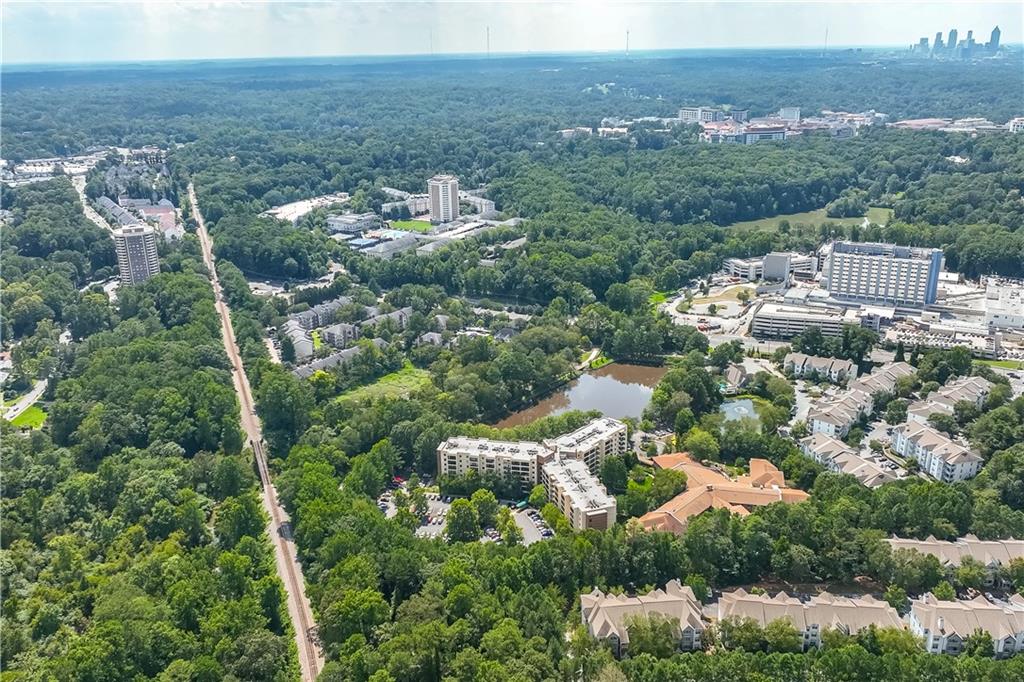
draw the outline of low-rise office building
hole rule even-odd
[[[723,263],[723,268],[730,276],[740,278],[748,281],[771,280],[775,281],[786,280],[791,276],[803,279],[811,279],[817,271],[817,256],[810,256],[789,252],[772,252],[762,257],[748,258],[729,258]]]
[[[892,449],[903,457],[916,460],[923,471],[937,480],[949,483],[966,480],[979,474],[984,461],[982,457],[965,446],[952,440],[929,425],[916,422],[908,422],[895,428],[892,437]]]
[[[353,213],[327,216],[326,226],[328,234],[343,233],[354,234],[380,228],[382,225],[382,219],[373,212],[366,212],[357,214]]]
[[[647,530],[669,531],[680,535],[684,532],[690,518],[712,508],[724,508],[735,514],[747,515],[752,508],[777,502],[794,503],[807,499],[808,495],[802,490],[787,488],[784,476],[772,463],[764,459],[754,458],[749,461],[750,474],[732,479],[721,470],[705,466],[693,461],[685,452],[654,457],[654,467],[681,471],[687,475],[687,490],[659,507],[639,518],[641,523]]]
[[[822,632],[831,629],[853,636],[870,627],[903,629],[903,624],[897,611],[884,601],[877,600],[868,595],[854,599],[832,595],[824,592],[804,602],[781,591],[774,596],[751,594],[741,588],[734,591],[723,593],[718,603],[718,619],[752,619],[762,628],[777,620],[789,620],[802,637],[804,650],[822,646]]]
[[[798,378],[823,378],[835,383],[839,383],[851,377],[855,378],[858,373],[857,365],[851,361],[842,359],[812,356],[801,353],[788,353],[784,359],[783,369],[786,373]]]
[[[673,621],[679,651],[699,651],[702,646],[702,636],[705,628],[700,604],[690,587],[681,585],[678,580],[671,580],[664,587],[643,595],[617,595],[596,590],[580,596],[581,619],[591,636],[609,644],[615,657],[619,659],[629,652],[629,625],[632,618],[639,617],[647,618],[660,617]]]
[[[437,471],[439,476],[464,476],[473,470],[481,474],[492,474],[520,481],[525,491],[531,489],[540,479],[540,467],[552,457],[552,452],[541,443],[524,441],[520,442],[497,441],[483,438],[453,437],[440,444],[437,450]]]
[[[555,505],[569,521],[572,527],[577,530],[595,529],[606,530],[615,524],[617,511],[615,498],[607,493],[606,489],[590,471],[583,460],[557,457],[541,466],[541,481],[545,487],[549,501]]]
[[[960,600],[946,601],[938,599],[928,592],[922,598],[913,600],[907,619],[912,633],[923,640],[924,647],[929,653],[938,654],[958,655],[964,651],[967,638],[979,631],[988,633],[992,639],[995,656],[1000,658],[1010,656],[1024,650],[1024,597],[1016,593],[1009,600],[994,603],[981,596],[971,600]]]
[[[885,540],[893,551],[902,550],[909,550],[936,557],[945,570],[951,572],[961,565],[964,557],[969,557],[984,566],[986,570],[985,585],[1000,585],[1002,570],[1015,560],[1024,559],[1024,540],[980,540],[974,535],[970,534],[952,541],[937,540],[933,535],[924,540],[894,537]]]
[[[545,444],[563,459],[575,459],[583,461],[591,472],[597,473],[602,462],[609,456],[620,455],[626,452],[629,447],[626,425],[622,422],[611,418],[600,418],[592,421],[572,432],[556,438],[546,440]]]

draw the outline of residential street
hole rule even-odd
[[[259,474],[264,507],[271,520],[267,530],[274,548],[277,572],[286,590],[289,614],[294,628],[303,681],[314,682],[323,664],[323,657],[315,640],[315,621],[306,595],[302,568],[297,558],[295,545],[292,539],[290,521],[287,513],[277,501],[277,492],[271,481],[263,446],[261,426],[255,411],[255,404],[234,337],[229,308],[225,302],[214,264],[211,241],[201,214],[193,185],[189,184],[189,197],[198,226],[197,231],[202,250],[204,263],[209,270],[215,294],[215,305],[221,320],[225,350],[231,363],[234,384],[240,403],[242,427],[253,449]]]

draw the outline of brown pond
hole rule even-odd
[[[581,376],[538,404],[515,413],[496,424],[500,429],[529,423],[541,417],[560,414],[572,410],[598,410],[606,416],[615,418],[630,417],[639,418],[647,405],[657,383],[666,372],[668,368],[614,363]]]

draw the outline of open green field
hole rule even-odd
[[[671,292],[655,292],[650,295],[649,299],[649,303],[655,306],[665,302]]]
[[[400,397],[405,396],[430,383],[430,375],[428,371],[416,368],[407,363],[402,369],[384,376],[371,384],[350,390],[340,395],[337,400],[341,401],[350,400],[360,401],[382,397]]]
[[[429,221],[417,220],[394,220],[390,222],[392,229],[401,230],[424,233],[431,231],[432,226]]]
[[[825,222],[831,222],[847,226],[861,225],[864,217],[838,218],[828,218],[825,209],[821,208],[813,211],[791,214],[785,214],[772,217],[734,223],[726,227],[736,230],[751,231],[761,229],[776,229],[780,221],[787,220],[793,226],[800,224],[818,225]],[[870,207],[867,214],[868,221],[882,225],[887,223],[892,214],[892,208]]]
[[[728,288],[716,295],[712,296],[695,298],[691,301],[691,305],[698,305],[731,301],[739,302],[738,295],[740,291],[745,289],[749,291],[751,301],[755,296],[756,287],[752,285],[739,284]]]
[[[975,359],[974,362],[1000,368],[1012,370],[1024,370],[1024,361],[1012,360],[999,360],[979,359]]]
[[[45,421],[47,414],[44,410],[36,405],[32,405],[23,412],[10,423],[17,428],[28,428],[37,429],[41,427]]]

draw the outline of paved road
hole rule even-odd
[[[81,202],[83,206],[86,217],[97,225],[112,233],[113,229],[109,223],[93,209],[88,199],[85,194],[85,176],[77,176],[72,179],[73,185],[77,191]]]
[[[35,384],[31,390],[9,406],[5,408],[4,414],[4,418],[10,421],[15,419],[31,406],[36,403],[46,388],[47,380],[37,380]]]
[[[277,493],[271,481],[262,439],[261,426],[257,416],[250,386],[241,361],[231,322],[229,309],[224,300],[220,283],[215,270],[211,241],[198,205],[194,188],[190,183],[188,190],[205,264],[209,271],[215,294],[215,305],[221,320],[225,349],[232,365],[234,385],[240,401],[242,426],[253,448],[263,494],[263,504],[271,520],[267,530],[274,547],[277,572],[286,589],[289,613],[295,632],[303,681],[314,682],[323,665],[323,657],[314,639],[315,622],[304,588],[304,579],[301,565],[296,557],[296,550],[292,537],[289,517],[277,500]]]

